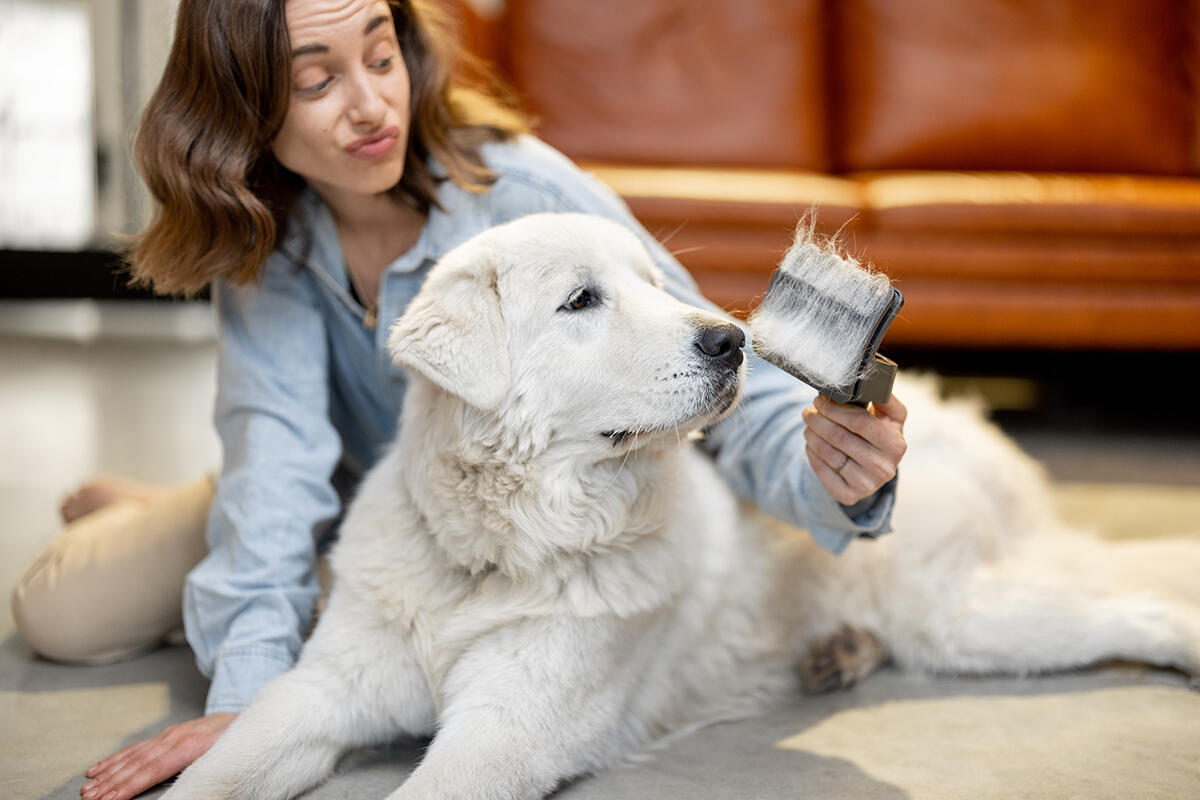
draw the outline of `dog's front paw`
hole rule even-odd
[[[845,625],[836,632],[812,644],[808,652],[796,669],[806,693],[813,694],[849,688],[865,678],[888,659],[887,650],[881,641],[870,632]]]

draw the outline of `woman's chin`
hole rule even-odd
[[[357,176],[346,175],[344,190],[367,194],[381,194],[387,192],[399,184],[403,175],[403,160],[394,165],[370,165],[371,169]]]
[[[381,165],[370,165],[374,168],[366,172],[360,169],[354,172],[350,170],[325,180],[306,177],[307,182],[323,196],[336,195],[380,195],[388,192],[399,184],[403,175],[403,162],[392,169],[383,169]]]

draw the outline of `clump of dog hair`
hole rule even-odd
[[[812,211],[798,222],[793,244],[783,258],[760,305],[749,320],[758,354],[820,390],[832,387],[848,387],[863,376],[870,358],[864,356],[871,343],[878,321],[892,303],[893,291],[887,276],[862,263],[849,254],[837,237],[820,236],[816,231],[816,215]]]

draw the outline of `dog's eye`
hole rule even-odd
[[[578,311],[593,305],[598,301],[598,297],[593,290],[587,288],[583,288],[576,291],[570,298],[559,310],[564,311]]]

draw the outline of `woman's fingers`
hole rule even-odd
[[[866,465],[833,446],[814,433],[806,432],[806,451],[818,477],[834,499],[841,503],[850,505],[872,494],[891,478],[884,463],[862,457],[870,466]]]
[[[818,448],[819,452],[828,453],[829,448],[843,455],[860,466],[875,471],[886,472],[889,461],[885,454],[859,433],[841,422],[835,421],[828,415],[817,409],[805,414],[806,424],[805,436],[809,444]],[[826,460],[831,467],[837,468],[841,466],[844,459],[829,454]],[[864,416],[871,416],[861,409],[856,409]]]
[[[840,503],[850,505],[860,499],[856,491],[839,472],[834,469],[823,459],[818,456],[812,446],[806,446],[806,452],[813,469],[819,480],[831,496]]]
[[[105,785],[109,787],[109,793],[104,795],[97,794],[97,800],[126,800],[174,776],[190,763],[178,750],[164,742],[165,746],[144,753],[126,760],[121,767],[105,779]]]
[[[142,741],[124,748],[113,754],[101,760],[88,769],[85,774],[88,778],[93,778],[105,772],[126,759],[133,753],[146,748],[160,737],[156,736],[150,739]]]
[[[823,418],[814,409],[811,413],[805,433],[807,455],[819,480],[834,499],[841,503],[849,505],[871,494],[877,487],[872,487],[867,475],[855,460],[853,453],[857,453],[858,458],[865,460],[870,449],[866,442],[853,443],[852,439],[857,436]],[[822,430],[828,431],[823,436]]]
[[[903,423],[908,411],[895,397],[889,403],[873,405],[870,411],[857,406],[836,403],[824,396],[818,396],[813,406],[804,410],[806,451],[818,478],[834,498],[843,504],[851,504],[874,493],[895,475],[900,461],[907,447],[903,437]]]
[[[907,416],[907,408],[898,398],[893,395],[887,403],[872,403],[871,407],[876,416],[882,418],[887,419],[902,426],[906,420]]]
[[[86,795],[89,790],[101,783],[121,769],[131,759],[143,758],[145,753],[159,741],[159,737],[154,737],[123,749],[99,762],[88,770],[85,775],[92,780],[84,784],[80,793]]]
[[[888,404],[871,404],[870,409],[835,402],[824,396],[818,396],[813,405],[822,416],[854,433],[871,447],[878,451],[895,466],[903,455],[907,447],[903,435],[903,423],[907,416],[907,408],[894,396]]]
[[[113,761],[91,781],[82,787],[81,794],[84,800],[126,800],[173,776],[190,763],[174,752],[171,739],[164,734],[130,748],[123,758]]]
[[[124,751],[124,757],[111,761],[104,770],[97,773],[94,779],[82,787],[81,794],[84,800],[122,800],[136,795],[175,773],[166,774],[156,780],[152,779],[166,768],[162,758],[170,752],[170,743],[164,733]]]
[[[91,779],[82,786],[81,793],[84,800],[126,800],[177,774],[206,752],[237,715],[229,713],[218,713],[173,726],[156,736],[122,750],[94,765],[86,774]]]

